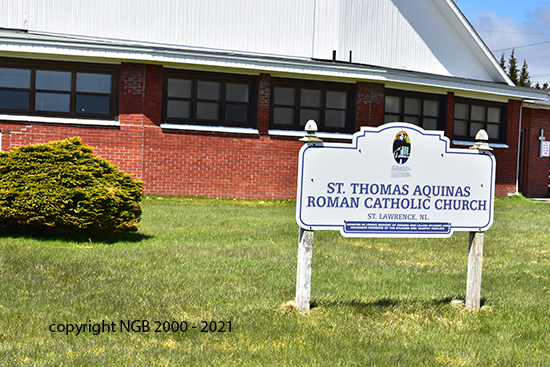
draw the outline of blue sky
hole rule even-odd
[[[515,55],[521,67],[526,59],[532,82],[550,82],[550,1],[524,0],[457,0],[457,5],[477,31],[498,60],[504,52],[507,61],[511,52],[511,48],[515,48]]]

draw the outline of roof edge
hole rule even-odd
[[[103,63],[112,62],[137,62],[189,66],[238,69],[256,73],[270,73],[280,75],[312,75],[343,80],[385,83],[389,82],[420,86],[485,94],[517,99],[548,100],[548,93],[544,91],[519,87],[503,83],[483,81],[394,69],[390,69],[367,65],[268,55],[236,53],[228,51],[178,47],[173,45],[143,44],[139,43],[52,35],[15,32],[1,30],[0,35],[0,54],[9,57],[27,57],[36,55],[75,58],[82,61]]]
[[[446,16],[450,23],[478,59],[486,67],[491,67],[495,73],[492,73],[488,71],[490,75],[498,75],[501,79],[504,82],[511,86],[515,85],[509,77],[501,67],[496,58],[472,25],[458,6],[454,0],[434,0],[437,6],[441,9],[444,16]],[[451,10],[455,17],[460,23],[458,23],[448,16],[448,12],[444,11],[444,6]],[[462,32],[459,26],[460,24],[467,33]],[[484,56],[486,62],[479,58],[480,56]],[[474,46],[477,46],[477,53]],[[467,39],[466,35],[468,35],[470,39]]]

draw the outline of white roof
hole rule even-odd
[[[428,88],[442,88],[520,98],[545,99],[540,92],[515,87],[486,46],[452,0],[185,0],[70,0],[26,0],[5,0],[0,3],[0,28],[22,29],[24,33],[0,31],[0,55],[22,57],[30,54],[55,55],[87,61],[116,62],[124,61],[159,62],[175,66],[243,69],[252,73],[264,72],[286,74],[303,74],[354,81],[361,80],[424,86]]]

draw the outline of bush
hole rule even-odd
[[[5,225],[28,226],[44,226],[75,229],[113,231],[137,231],[139,226],[138,222],[141,215],[142,183],[103,159],[94,156],[91,148],[83,144],[79,138],[70,138],[66,140],[15,148],[7,152],[0,152],[0,223]]]

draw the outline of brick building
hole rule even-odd
[[[452,0],[371,0],[281,0],[273,3],[254,0],[159,0],[101,0],[96,2],[52,0],[47,6],[39,0],[20,1],[8,0],[0,4],[0,111],[1,149],[79,136],[101,156],[144,181],[147,194],[250,198],[295,198],[296,191],[297,155],[305,121],[316,119],[324,141],[351,141],[352,134],[363,126],[376,126],[393,121],[405,121],[430,129],[444,130],[454,147],[470,147],[479,128],[487,130],[497,161],[497,196],[520,192],[527,196],[542,196],[547,193],[550,158],[539,158],[540,131],[550,132],[550,111],[544,103],[547,92],[515,87]]]

